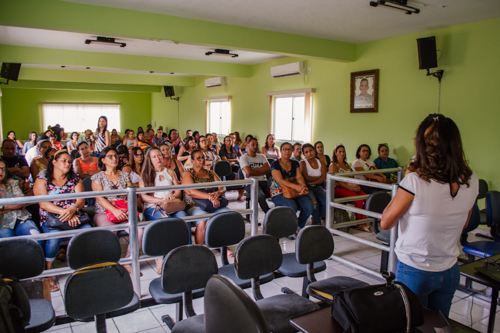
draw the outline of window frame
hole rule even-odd
[[[205,119],[206,117],[205,126],[205,133],[212,133],[212,131],[210,127],[210,104],[214,102],[228,102],[229,104],[229,122],[228,133],[224,134],[225,133],[217,133],[218,136],[224,136],[229,135],[230,132],[231,134],[232,124],[232,109],[231,96],[218,96],[220,97],[215,97],[205,98],[202,100],[206,102],[205,109]],[[222,116],[221,119],[220,117],[221,121],[219,128],[222,129]]]

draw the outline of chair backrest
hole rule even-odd
[[[299,264],[307,264],[328,259],[334,253],[334,243],[333,238],[330,232],[326,227],[317,225],[319,226],[308,226],[302,229],[299,233],[296,240],[296,259]]]
[[[222,160],[217,162],[216,162],[213,167],[213,169],[214,171],[221,180],[225,180],[225,177],[231,174],[232,172],[231,166],[229,162],[224,160]]]
[[[72,159],[73,160],[79,157],[80,157],[80,155],[78,151],[78,150],[75,149],[71,151],[70,155]]]
[[[168,253],[164,260],[163,265],[161,286],[164,292],[171,294],[186,292],[201,288],[205,288],[207,282],[210,277],[218,272],[217,262],[214,255],[211,250],[204,246],[198,245],[185,245],[174,249]]]
[[[489,191],[486,195],[486,211],[487,223],[490,228],[490,232],[493,237],[500,237],[500,192],[496,191]]]
[[[213,248],[217,248],[231,246],[239,243],[245,236],[245,222],[243,216],[236,212],[223,212],[211,217],[208,221],[205,228],[205,242],[208,247]]]
[[[297,228],[298,224],[298,220],[295,211],[288,207],[282,207],[275,207],[269,210],[266,214],[264,220],[264,228],[263,233],[270,235],[277,239],[289,236],[296,233]]]
[[[2,238],[0,241],[0,274],[5,278],[10,278],[15,277],[19,279],[23,279],[33,277],[41,274],[45,267],[45,262],[44,251],[36,241],[25,238]]]
[[[387,206],[390,202],[391,200],[391,196],[386,192],[375,192],[371,194],[370,195],[366,201],[365,205],[365,209],[371,211],[378,213],[382,213]],[[378,224],[375,218],[373,222],[373,224],[375,233],[379,233],[380,231],[378,228]]]
[[[256,278],[273,272],[281,266],[283,258],[281,247],[274,237],[269,235],[256,235],[244,239],[238,246],[235,253],[235,267],[238,278],[243,279],[247,279]]]
[[[242,180],[245,179],[244,173],[243,172],[243,168],[240,167],[238,170],[238,179]]]
[[[144,229],[142,245],[142,249],[145,254],[151,256],[164,256],[177,247],[189,244],[189,230],[185,221],[178,218],[163,218],[165,219],[160,219],[150,222]]]
[[[84,184],[84,190],[87,191],[93,191],[92,188],[92,182],[91,177],[87,177],[82,180],[83,186]]]
[[[67,251],[67,258],[68,266],[73,269],[77,269],[102,262],[119,262],[121,255],[121,249],[118,237],[111,230],[95,229],[88,229],[76,235],[70,240]]]
[[[479,179],[479,192],[477,198],[477,200],[485,198],[488,191],[489,191],[489,187],[487,182],[485,180],[481,179]]]
[[[219,275],[214,275],[209,280],[207,284],[204,297],[205,319],[205,333],[231,333],[235,332],[242,333],[270,333],[265,320],[259,308],[244,291],[231,280],[226,277]]]
[[[479,207],[478,207],[477,203],[474,203],[469,221],[466,227],[462,230],[462,234],[466,234],[471,231],[476,229],[480,223],[481,218],[480,213]]]

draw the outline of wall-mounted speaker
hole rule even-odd
[[[430,37],[422,38],[417,39],[418,52],[419,62],[419,69],[426,69],[435,68],[439,65],[437,63],[436,46],[435,35]]]
[[[175,96],[174,87],[172,86],[164,86],[165,97],[173,97]]]
[[[2,66],[0,72],[0,77],[4,78],[8,80],[17,81],[19,76],[21,65],[20,63],[2,63]]]

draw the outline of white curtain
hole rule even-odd
[[[42,105],[43,125],[44,131],[49,125],[53,126],[57,124],[64,128],[66,133],[70,133],[74,131],[81,133],[88,129],[92,130],[94,132],[98,124],[98,120],[100,116],[106,116],[108,120],[108,130],[115,129],[120,132],[120,104],[68,104],[65,103],[57,104],[44,103]]]

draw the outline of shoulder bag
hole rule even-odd
[[[90,218],[87,214],[83,212],[79,210],[74,214],[78,216],[80,220],[80,224],[77,225],[73,227],[74,226],[69,225],[68,221],[64,222],[60,221],[60,217],[58,214],[52,213],[49,212],[45,223],[47,228],[50,229],[67,230],[71,230],[76,229],[85,224],[90,224]]]
[[[213,212],[217,209],[225,207],[229,204],[227,199],[223,197],[219,197],[220,206],[218,208],[214,208],[213,204],[210,200],[206,199],[202,199],[192,198],[192,199],[200,209],[209,213]],[[218,188],[212,188],[208,189],[198,189],[201,191],[207,193],[212,193],[218,190],[216,189]]]
[[[113,206],[125,212],[128,212],[128,201],[126,200],[117,200],[109,202],[113,205]],[[120,220],[110,211],[106,209],[105,213],[111,223],[120,223],[126,221],[128,221],[128,218]],[[139,212],[137,212],[138,218],[139,216]]]
[[[186,205],[185,204],[183,200],[176,198],[177,199],[169,200],[163,200],[156,203],[155,206],[160,208],[164,210],[164,211],[168,213],[175,212],[183,211],[184,210]]]
[[[300,195],[299,192],[292,188],[287,186],[281,186],[283,195],[286,198],[292,199],[297,198],[304,196],[305,195]],[[296,178],[294,177],[293,177],[285,179],[289,182],[293,184],[299,185],[299,184]]]

